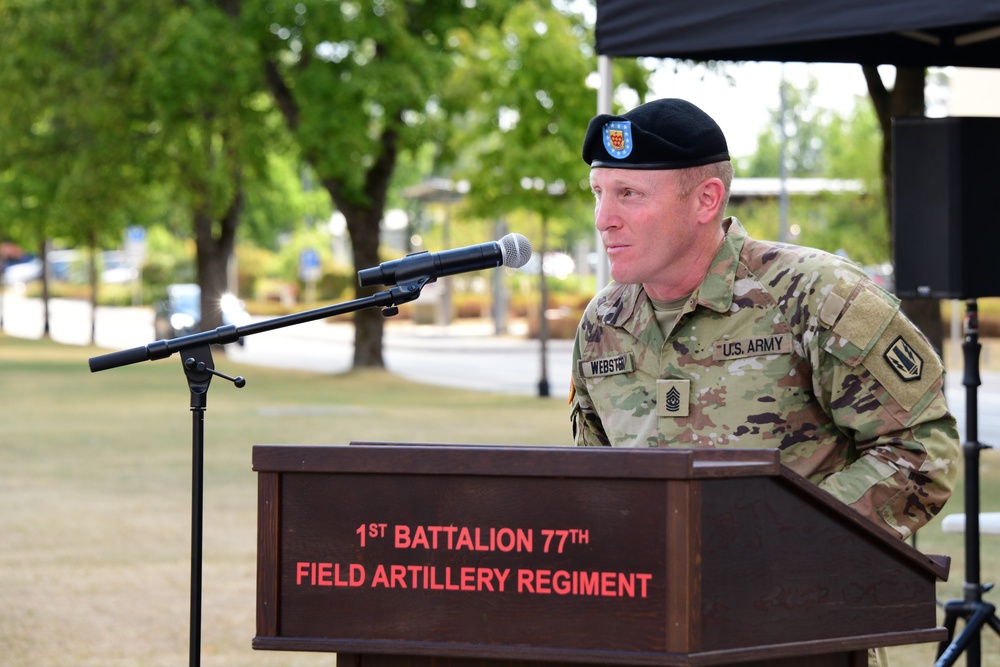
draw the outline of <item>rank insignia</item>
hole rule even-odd
[[[884,353],[884,357],[895,372],[904,382],[919,380],[922,372],[923,360],[910,344],[901,336],[897,336]]]
[[[630,121],[613,121],[605,124],[603,128],[603,139],[604,145],[608,152],[611,156],[619,159],[623,159],[629,156],[633,147]]]
[[[690,380],[668,379],[658,379],[656,383],[657,389],[657,416],[662,417],[688,417],[690,413]]]

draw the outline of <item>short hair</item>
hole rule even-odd
[[[679,195],[681,199],[688,197],[699,184],[710,178],[718,178],[724,186],[724,197],[720,210],[724,211],[728,205],[730,197],[732,181],[734,176],[734,168],[731,161],[726,160],[678,170],[678,183]]]

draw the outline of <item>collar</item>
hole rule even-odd
[[[748,236],[740,222],[732,216],[722,222],[726,235],[713,260],[706,275],[693,294],[698,305],[720,313],[728,312],[732,304],[734,284],[741,251]],[[637,337],[640,332],[631,330],[630,324],[636,324],[638,318],[633,317],[641,303],[649,300],[641,285],[612,283],[603,290],[603,300],[597,308],[596,315],[603,324],[624,328]]]

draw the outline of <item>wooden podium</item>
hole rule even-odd
[[[780,464],[777,450],[653,450],[355,443],[349,446],[255,446],[252,460],[259,482],[257,649],[338,652],[338,666],[383,667],[570,665],[864,665],[868,647],[942,641],[947,633],[936,625],[935,582],[948,576],[948,558],[924,556]]]

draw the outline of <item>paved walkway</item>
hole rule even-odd
[[[568,397],[572,340],[552,340],[547,343],[544,375],[542,371],[540,341],[526,338],[524,322],[512,322],[506,335],[496,335],[491,322],[458,320],[450,326],[418,325],[406,320],[386,320],[384,359],[389,370],[403,377],[434,385],[537,396],[540,384],[546,383],[551,397],[564,400]],[[235,361],[264,366],[336,373],[345,372],[352,367],[354,326],[338,319],[316,321],[248,337],[244,347],[230,346],[227,355]],[[147,308],[99,308],[95,338],[98,347],[114,350],[146,345],[153,340],[152,311]],[[53,298],[50,307],[51,337],[58,342],[83,345],[89,343],[90,308],[85,302]],[[1000,445],[1000,371],[981,370],[981,385],[976,393],[980,442]],[[37,338],[41,336],[41,301],[6,293],[3,302],[3,331],[15,337]],[[960,349],[948,349],[945,356],[950,361],[946,389],[950,407],[959,421],[960,433],[965,436],[966,398]],[[1000,357],[1000,340],[984,340],[981,368],[996,368]]]

